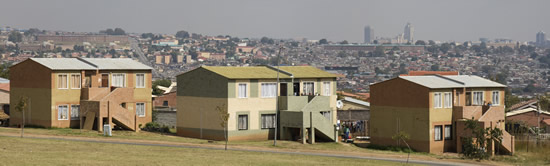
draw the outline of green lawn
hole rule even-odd
[[[0,165],[111,165],[336,165],[402,165],[402,163],[390,162],[375,160],[357,159],[326,157],[269,153],[236,151],[211,150],[207,149],[185,148],[166,147],[131,145],[100,143],[54,140],[47,140],[26,138],[0,137],[0,157],[2,160]]]

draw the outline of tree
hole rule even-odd
[[[21,96],[15,106],[15,110],[22,113],[21,131],[21,138],[23,138],[24,134],[25,116],[25,110],[26,110],[28,106],[29,98],[25,96]]]
[[[115,28],[114,33],[113,31],[113,35],[126,35],[125,31],[123,29],[119,28]]]
[[[407,161],[407,163],[406,161],[407,165],[410,157],[410,154],[412,150],[409,145],[406,141],[406,140],[410,139],[410,136],[406,133],[402,131],[399,132],[392,136],[392,139],[397,141],[398,142],[398,146],[399,146],[399,142],[402,141],[403,141],[409,150],[408,153]]]
[[[441,52],[446,53],[451,49],[451,45],[448,43],[444,43],[442,44],[441,44],[440,48],[439,48]]]
[[[43,31],[38,30],[40,29],[35,28],[31,28],[23,33],[25,34],[23,35],[27,36],[39,34]]]
[[[465,121],[466,130],[472,131],[472,136],[468,137],[464,137],[462,140],[463,147],[463,155],[468,158],[485,159],[489,158],[489,154],[487,150],[489,148],[488,144],[491,142],[495,142],[502,143],[502,130],[498,128],[490,128],[492,127],[485,128],[479,125],[479,121],[471,119]]]
[[[162,79],[164,80],[157,80],[152,83],[152,88],[153,90],[152,94],[155,95],[162,95],[163,93],[163,91],[158,88],[158,86],[169,87],[171,85],[171,81],[170,80],[166,80]]]
[[[341,42],[339,43],[341,44],[348,44],[350,43],[346,40],[345,40]]]
[[[415,45],[426,45],[426,42],[422,40],[419,40],[415,42]]]
[[[328,44],[328,43],[327,39],[326,39],[322,38],[324,39],[319,40],[319,44],[322,44],[320,45],[324,44]]]
[[[20,42],[22,41],[23,35],[20,33],[16,31],[11,31],[8,37],[8,41],[10,41],[15,43]]]
[[[435,42],[433,40],[429,40],[428,43],[430,45],[435,45]]]
[[[225,104],[224,103],[221,107],[219,106],[216,107],[216,109],[219,113],[220,117],[219,117],[221,122],[220,125],[223,129],[224,133],[225,145],[225,150],[227,150],[228,139],[227,134],[227,125],[230,114],[228,112],[225,106]]]
[[[155,35],[151,33],[144,33],[140,36],[143,38],[152,38],[150,39],[154,38]]]
[[[176,37],[179,38],[189,38],[190,36],[188,32],[183,30],[181,30],[182,31],[179,31],[176,33]]]

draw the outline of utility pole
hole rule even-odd
[[[281,50],[285,48],[281,45],[280,46],[279,51],[277,55],[277,73],[276,90],[276,111],[275,120],[276,126],[275,124],[274,139],[273,146],[276,146],[277,135],[279,123],[278,124],[279,108],[279,91],[280,81],[279,77],[280,69],[280,63],[279,65]]]

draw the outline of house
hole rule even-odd
[[[337,101],[337,118],[340,122],[340,126],[343,130],[346,127],[350,128],[350,133],[351,131],[352,136],[368,136],[368,123],[370,119],[370,103],[365,101],[350,97],[343,97],[342,99]]]
[[[510,106],[509,110],[506,114],[507,127],[506,125],[507,131],[515,134],[523,131],[521,127],[526,127],[531,128],[538,127],[543,128],[545,125],[543,120],[550,119],[550,112],[542,110],[538,108],[538,99],[532,99],[530,100],[521,102],[517,104]]]
[[[12,105],[18,102],[22,96],[28,97],[28,108],[25,112],[25,124],[48,127],[66,128],[70,127],[77,128],[82,125],[86,129],[92,129],[103,130],[103,124],[108,124],[131,130],[139,130],[139,126],[151,121],[151,110],[152,106],[151,97],[151,68],[145,65],[130,59],[105,59],[83,58],[31,58],[10,67],[10,78],[11,90],[10,101]],[[10,125],[20,125],[22,120],[22,114],[11,111]]]
[[[308,141],[313,144],[316,140],[336,141],[335,125],[336,121],[336,76],[311,66],[282,66],[278,75],[277,68],[269,66],[239,67],[222,67],[202,66],[177,76],[178,85],[177,90],[177,135],[187,137],[215,140],[224,140],[224,128],[221,127],[220,110],[229,112],[229,118],[227,128],[229,140],[263,140],[272,139],[277,132],[280,139]],[[277,74],[281,80],[278,87],[277,83]],[[279,118],[276,118],[277,109],[279,109]],[[278,124],[278,131],[274,130]]]
[[[9,80],[2,78],[0,78],[0,122],[0,126],[6,126],[9,119],[10,109],[10,96],[10,85]]]
[[[407,142],[414,150],[432,153],[455,152],[462,152],[461,139],[471,135],[465,128],[465,121],[469,119],[478,120],[480,125],[485,128],[490,127],[503,129],[503,143],[495,143],[494,146],[500,146],[500,153],[514,153],[514,137],[504,130],[505,123],[504,106],[504,85],[477,76],[461,75],[425,75],[423,76],[401,76],[371,85],[371,112],[370,129],[371,143],[386,146],[395,146],[399,144],[391,137],[400,132],[408,133],[411,137]],[[490,150],[493,154],[495,148],[493,146]]]

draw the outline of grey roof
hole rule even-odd
[[[93,65],[97,66],[98,69],[103,70],[152,70],[152,68],[148,66],[134,60],[126,58],[110,59],[112,58],[82,58],[82,60],[86,61],[93,64]]]
[[[10,80],[4,78],[0,78],[0,83],[10,83]]]
[[[55,70],[96,70],[96,68],[95,67],[88,64],[75,58],[29,58],[32,60],[50,69]]]
[[[122,58],[118,59],[96,58],[32,58],[30,59],[50,69],[55,70],[116,70],[152,70],[152,68],[139,62],[135,61],[131,59]]]
[[[431,89],[454,88],[466,88],[487,87],[506,87],[506,86],[496,82],[477,76],[463,75],[444,76],[437,75],[427,75],[423,76],[400,76],[398,77],[426,87]]]
[[[368,107],[370,107],[370,103],[365,101],[360,100],[349,97],[344,97],[344,100],[350,102],[361,105]]]

